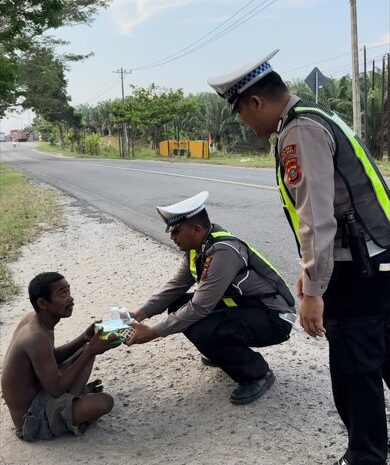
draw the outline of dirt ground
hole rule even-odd
[[[38,465],[86,464],[147,465],[163,464],[182,465],[324,465],[331,464],[345,451],[346,435],[331,398],[326,341],[311,340],[297,327],[288,342],[262,351],[276,374],[276,382],[263,398],[248,406],[234,406],[228,400],[234,384],[221,370],[202,366],[196,349],[181,334],[130,348],[123,345],[98,357],[92,375],[103,379],[106,391],[114,397],[115,403],[113,411],[94,425],[81,437],[67,436],[50,442],[24,443],[16,438],[7,408],[1,398],[0,463],[7,465],[31,464]],[[22,257],[11,266],[16,280],[24,291],[9,304],[1,306],[1,339],[0,356],[1,364],[15,326],[31,307],[27,297],[27,284],[37,273],[45,271],[58,271],[66,276],[71,286],[75,304],[72,317],[59,323],[56,332],[56,344],[61,344],[78,335],[94,320],[106,316],[110,306],[125,306],[130,309],[137,308],[171,276],[177,266],[179,254],[173,250],[131,230],[123,224],[67,196],[60,196],[64,206],[66,227],[46,233],[23,249]]]

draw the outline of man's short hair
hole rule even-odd
[[[200,212],[186,220],[186,223],[188,223],[193,226],[197,224],[201,225],[204,229],[209,229],[211,225],[209,217],[207,212],[206,209],[204,209],[200,211]]]
[[[286,85],[278,73],[273,71],[261,79],[248,89],[240,96],[239,100],[243,101],[252,95],[258,95],[266,97],[273,101],[277,101],[281,100],[288,90]]]
[[[52,284],[64,279],[64,276],[56,272],[45,272],[39,274],[33,278],[29,284],[28,288],[29,296],[30,301],[34,309],[38,313],[40,310],[37,301],[40,298],[50,301],[51,299],[52,288]]]

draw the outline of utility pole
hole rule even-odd
[[[352,85],[353,107],[353,128],[356,133],[361,137],[361,116],[360,97],[359,74],[358,48],[357,29],[357,17],[356,0],[350,0],[351,24],[351,38],[352,60]]]
[[[364,140],[368,148],[369,146],[368,121],[368,92],[367,71],[367,61],[366,46],[364,46]]]
[[[372,121],[371,128],[371,135],[370,133],[371,139],[371,146],[370,144],[371,153],[375,154],[375,134],[373,128],[374,128],[375,120],[375,112],[374,114],[375,106],[374,96],[375,86],[375,60],[373,60],[372,69],[372,85],[371,90],[372,88],[371,103],[371,123]]]
[[[127,125],[125,121],[123,124],[122,122],[122,154],[124,158],[128,158],[128,146],[127,129]],[[121,82],[122,100],[123,105],[125,100],[124,87],[124,80],[123,76],[127,74],[132,74],[132,70],[126,70],[121,67],[119,71],[119,68],[117,71],[113,71],[113,73],[120,74],[121,76]]]
[[[387,155],[389,161],[390,159],[390,53],[388,53],[387,56]]]
[[[385,56],[383,56],[382,61],[382,83],[381,102],[380,123],[381,130],[380,149],[380,159],[382,159],[384,154],[385,134],[385,81],[386,77],[385,70]]]

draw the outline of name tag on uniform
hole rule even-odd
[[[390,263],[380,263],[379,266],[379,271],[385,272],[389,272],[390,270]]]

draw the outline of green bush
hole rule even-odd
[[[116,158],[119,157],[119,153],[118,149],[111,144],[111,142],[107,143],[104,143],[102,140],[100,145],[101,151],[101,155],[104,157],[112,158]]]
[[[87,153],[93,155],[98,156],[100,155],[101,147],[101,141],[102,137],[98,134],[96,133],[92,133],[94,134],[88,135],[86,136],[85,141],[85,148]]]
[[[57,138],[55,134],[53,133],[51,133],[48,138],[48,141],[52,147],[53,146],[56,145],[57,141]]]

